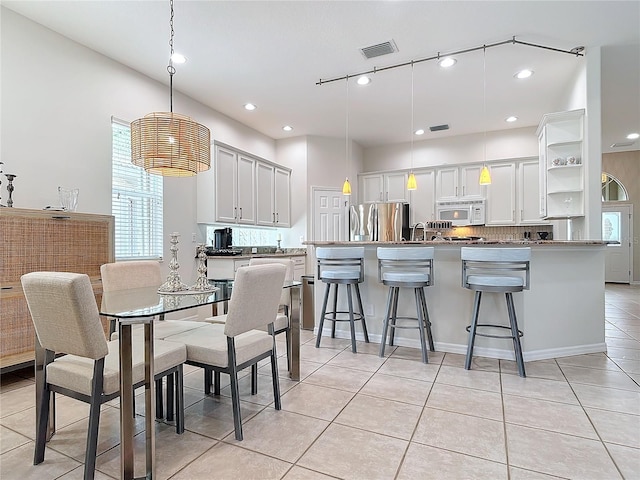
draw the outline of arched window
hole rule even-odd
[[[615,201],[628,201],[628,195],[626,190],[624,186],[618,179],[611,175],[603,171],[602,176],[602,202]]]

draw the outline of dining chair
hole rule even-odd
[[[36,406],[36,435],[34,465],[44,462],[46,437],[50,411],[50,394],[54,392],[88,403],[90,407],[88,430],[85,454],[84,479],[94,479],[100,411],[101,405],[119,396],[120,378],[119,344],[117,340],[106,341],[90,279],[86,274],[51,272],[33,272],[21,276],[22,286],[38,340],[45,352],[43,370],[37,389],[42,392]],[[154,344],[154,375],[155,379],[176,374],[176,402],[177,412],[176,430],[179,434],[184,432],[184,408],[182,382],[182,366],[186,359],[186,346],[175,343],[156,340]],[[145,374],[144,349],[141,342],[134,342],[132,346],[132,378],[134,387],[144,384]]]
[[[235,434],[235,438],[239,441],[243,439],[238,380],[238,372],[248,367],[255,367],[261,359],[270,358],[275,409],[280,411],[281,407],[276,351],[274,336],[265,331],[267,326],[275,321],[286,271],[285,265],[274,264],[242,267],[237,270],[225,324],[209,324],[199,329],[168,337],[166,341],[177,341],[187,346],[187,363],[211,371],[229,374],[230,378]]]
[[[291,305],[291,294],[290,290],[283,288],[280,299],[279,309],[272,327],[269,325],[269,334],[276,335],[283,333],[285,334],[287,349],[287,363],[289,370],[291,361],[289,355],[291,348],[290,313]],[[261,257],[259,258],[251,258],[249,261],[249,266],[274,264],[283,264],[286,268],[285,281],[293,281],[295,264],[292,259],[288,258]],[[206,322],[217,324],[222,324],[226,323],[226,314],[223,314],[205,318]]]
[[[100,269],[103,288],[104,292],[133,289],[147,287],[159,287],[164,283],[160,265],[157,261],[149,260],[139,260],[137,261],[126,261],[103,264]],[[182,320],[165,320],[163,316],[154,322],[154,338],[161,340],[169,336],[185,332],[203,326],[202,322]],[[167,385],[167,402],[166,417],[167,421],[173,421],[173,399],[174,385],[173,376],[169,376],[166,381]],[[156,418],[164,418],[163,397],[163,381],[160,377],[156,382]],[[110,340],[117,340],[116,319],[110,319]],[[133,332],[142,332],[142,327],[137,327]]]

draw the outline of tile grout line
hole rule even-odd
[[[571,390],[587,418],[589,422],[597,436],[599,440],[620,476],[621,480],[625,478],[615,460],[611,454],[600,434],[600,433],[596,427],[577,394],[574,389],[572,384],[570,383],[560,365],[556,359],[556,362],[567,382]]]

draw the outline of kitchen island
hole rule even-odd
[[[386,246],[390,247],[422,245],[435,247],[434,266],[434,285],[425,289],[436,350],[455,353],[466,353],[468,334],[464,328],[470,323],[474,292],[461,287],[461,272],[460,247],[465,246],[492,247],[517,247],[530,246],[532,250],[530,269],[531,289],[513,295],[519,327],[525,333],[521,340],[526,361],[606,351],[604,324],[604,269],[605,243],[601,241],[485,241],[360,242],[308,241],[306,245],[328,247],[365,246],[365,278],[361,290],[370,342],[380,342],[383,317],[385,313],[388,288],[378,281],[376,248]],[[484,293],[480,312],[480,323],[509,323],[503,294]],[[510,340],[478,337],[475,344],[474,355],[496,358],[514,359],[513,346]],[[397,315],[416,316],[412,290],[401,292]],[[416,330],[396,330],[396,345],[420,348]],[[325,283],[315,281],[315,306],[316,324],[320,316]],[[349,338],[349,323],[338,322],[335,336]],[[341,291],[339,309],[346,309],[346,295]],[[315,247],[308,250],[311,263],[315,266]],[[324,335],[331,334],[326,322]]]

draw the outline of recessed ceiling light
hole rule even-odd
[[[532,76],[534,72],[531,70],[527,69],[523,69],[515,74],[514,75],[515,78],[520,79],[524,79],[528,78]]]
[[[176,64],[184,64],[187,60],[187,58],[183,55],[179,53],[173,53],[171,56],[171,61]]]
[[[439,66],[443,68],[448,68],[454,65],[457,61],[457,60],[451,57],[444,57],[438,61]]]
[[[638,133],[632,133],[626,136],[627,139],[634,140],[640,138],[640,134]]]
[[[367,85],[371,83],[371,78],[365,75],[361,76],[357,79],[357,84],[360,85]]]
[[[287,132],[289,132],[293,130],[293,127],[289,126],[290,125],[286,125],[282,127],[283,130]]]
[[[419,129],[414,132],[416,136],[417,135],[423,135],[425,133],[424,129]]]
[[[246,103],[244,106],[245,109],[251,111],[255,110],[258,107],[254,104],[250,103]]]
[[[505,121],[510,123],[514,122],[518,120],[518,117],[514,116],[510,116],[506,118]]]

